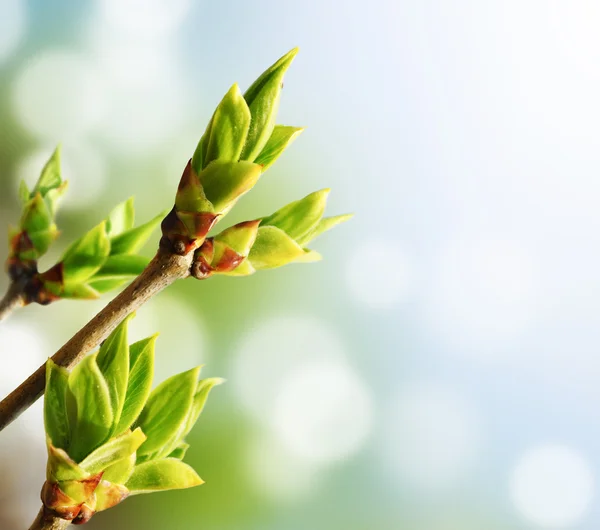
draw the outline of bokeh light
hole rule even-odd
[[[384,467],[396,474],[399,480],[407,482],[414,487],[432,490],[455,487],[468,477],[481,446],[482,428],[476,409],[470,401],[455,390],[431,383],[413,383],[400,390],[389,402],[385,420],[385,450],[382,454]]]
[[[371,430],[372,416],[372,399],[370,393],[361,379],[347,364],[339,361],[326,361],[321,360],[301,365],[281,382],[279,395],[275,397],[274,411],[271,421],[271,426],[282,442],[291,452],[307,460],[323,464],[345,459],[356,453],[364,444]]]
[[[78,138],[88,132],[104,118],[107,110],[107,96],[102,76],[94,64],[87,55],[73,51],[56,49],[45,51],[36,55],[22,66],[13,84],[12,90],[15,113],[21,124],[27,131],[37,137],[55,142],[57,137],[63,140]]]
[[[407,257],[393,240],[368,239],[366,242],[358,244],[353,250],[352,255],[348,258],[346,267],[346,280],[348,288],[358,302],[372,309],[390,309],[404,297],[414,280],[410,262]]]
[[[569,447],[556,444],[544,444],[530,449],[522,455],[511,474],[510,493],[515,506],[521,515],[532,523],[544,528],[561,528],[574,527],[581,523],[590,507],[595,491],[595,481],[589,462],[578,452]]]
[[[7,59],[15,49],[23,37],[26,23],[26,12],[24,0],[3,0],[0,4],[0,63]]]

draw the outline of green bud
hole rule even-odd
[[[249,259],[252,266],[258,270],[274,268],[282,266],[295,261],[304,261],[311,256],[310,252],[305,250],[301,247],[289,236],[282,230],[274,226],[261,226],[258,231],[256,241],[250,252]],[[314,260],[321,259],[315,252]]]
[[[261,75],[250,87],[244,95],[252,116],[247,138],[241,157],[242,160],[254,161],[264,148],[273,131],[279,104],[284,75],[299,50],[295,48],[281,58]]]
[[[281,125],[276,125],[269,139],[259,155],[255,158],[255,163],[260,164],[263,168],[263,172],[267,170],[279,157],[284,151],[300,134],[305,129],[301,128]]]
[[[214,161],[205,168],[199,175],[199,179],[204,191],[206,197],[213,206],[215,212],[223,215],[234,205],[238,198],[250,190],[257,182],[261,174],[261,166],[250,162],[228,162]]]
[[[237,162],[245,145],[251,121],[251,114],[247,104],[239,89],[238,85],[234,84],[225,96],[215,111],[205,133],[201,139],[192,159],[192,167],[198,173],[214,160]]]
[[[279,267],[292,262],[311,262],[320,260],[321,256],[317,252],[304,248],[310,241],[325,231],[340,223],[349,219],[352,215],[344,215],[323,219],[329,188],[312,193],[300,200],[292,202],[269,216],[262,219],[255,242],[252,247],[247,260],[250,266],[257,270]]]
[[[299,200],[291,203],[285,206],[273,214],[267,217],[262,220],[262,226],[274,226],[282,230],[293,239],[297,241],[316,227],[323,216],[325,210],[327,199],[330,190],[329,188],[314,192]]]

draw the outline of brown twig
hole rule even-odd
[[[59,365],[69,368],[78,363],[84,355],[95,348],[131,313],[139,308],[153,296],[178,279],[188,277],[193,258],[193,251],[184,257],[161,249],[141,274],[123,291],[119,294],[53,355],[52,360]],[[45,376],[46,370],[44,363],[34,373],[0,403],[0,431],[14,420],[42,395],[45,387]]]
[[[70,522],[59,518],[46,515],[42,506],[36,518],[28,530],[62,530],[66,529]]]
[[[26,284],[26,280],[22,279],[13,281],[10,285],[4,296],[0,301],[0,322],[6,318],[17,308],[25,305],[24,295],[24,291]]]

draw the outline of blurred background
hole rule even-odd
[[[20,178],[32,185],[57,142],[62,142],[64,174],[71,184],[57,222],[64,233],[41,265],[50,266],[72,239],[101,220],[115,203],[135,194],[139,222],[171,206],[177,182],[217,103],[234,81],[245,89],[264,69],[295,45],[302,49],[287,75],[279,122],[308,128],[227,220],[231,223],[264,215],[318,188],[333,187],[328,213],[356,212],[355,218],[314,244],[326,260],[311,266],[296,265],[242,279],[187,280],[173,286],[139,311],[132,329],[135,340],[159,330],[157,381],[204,362],[204,375],[223,375],[229,382],[215,391],[193,434],[188,459],[207,483],[193,490],[136,497],[92,520],[89,528],[240,530],[475,530],[557,528],[584,530],[599,529],[600,425],[598,410],[600,384],[600,4],[592,0],[419,1],[129,0],[0,0],[0,227],[18,221],[17,188]],[[95,314],[108,300],[25,307],[0,326],[0,394],[6,394]],[[0,435],[0,529],[25,529],[38,511],[45,459],[40,402]]]

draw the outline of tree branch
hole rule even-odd
[[[191,252],[184,256],[171,253],[161,249],[141,274],[53,355],[52,360],[59,365],[69,368],[78,363],[84,355],[95,348],[131,313],[136,310],[156,294],[178,279],[188,277],[194,254]],[[44,393],[46,368],[44,363],[34,373],[0,403],[0,432],[38,399]]]
[[[17,280],[12,282],[4,296],[0,302],[0,322],[6,318],[17,308],[25,305],[24,297],[23,297],[26,284],[26,280]]]
[[[66,529],[69,524],[69,521],[54,517],[45,515],[43,506],[39,512],[36,518],[28,530],[62,530]]]

